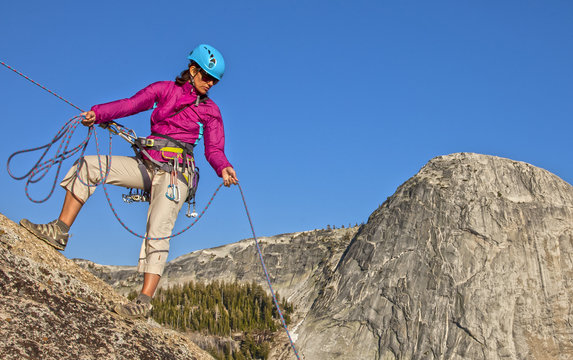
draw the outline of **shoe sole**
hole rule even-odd
[[[147,314],[145,314],[131,315],[122,311],[123,309],[123,305],[121,304],[117,304],[117,305],[113,307],[113,311],[117,314],[125,318],[134,319],[146,319],[150,316],[151,308]]]
[[[44,236],[33,228],[31,223],[26,219],[22,219],[21,221],[20,219],[20,225],[27,230],[36,237],[56,249],[60,251],[66,250],[65,249],[65,247],[60,246],[62,245],[52,243],[50,239]]]

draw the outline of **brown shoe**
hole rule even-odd
[[[22,219],[19,224],[37,237],[58,250],[63,251],[68,243],[69,233],[64,233],[61,229],[57,224],[57,219],[49,223],[45,224],[35,224],[26,219]]]
[[[146,318],[150,315],[151,309],[154,307],[149,303],[143,302],[137,298],[126,304],[117,304],[113,310],[118,314],[125,317],[133,319],[138,318]]]

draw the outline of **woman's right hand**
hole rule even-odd
[[[222,170],[222,176],[224,183],[225,187],[230,187],[231,184],[236,185],[238,184],[238,178],[237,178],[235,170],[230,165]]]
[[[94,124],[96,119],[96,115],[94,111],[90,111],[79,114],[84,118],[81,121],[83,125],[88,127],[93,125]]]

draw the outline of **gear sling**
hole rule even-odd
[[[141,137],[134,139],[132,145],[142,177],[144,188],[143,190],[133,189],[129,189],[129,193],[123,195],[123,200],[128,203],[149,201],[151,188],[151,180],[147,172],[145,161],[149,161],[157,168],[171,174],[170,184],[165,195],[168,199],[178,202],[180,199],[180,194],[176,179],[182,180],[189,188],[188,194],[185,200],[188,204],[187,217],[197,217],[195,197],[199,180],[199,168],[196,168],[193,153],[194,145],[177,140],[167,135],[152,132],[151,136],[159,137],[160,139],[143,138]],[[168,160],[168,162],[160,162],[152,158],[146,150],[154,150],[159,151],[164,159]],[[171,116],[174,116],[190,106],[189,104]],[[186,176],[188,169],[192,177]],[[193,205],[193,212],[191,212],[191,205]]]

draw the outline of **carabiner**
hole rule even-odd
[[[178,172],[178,162],[176,158],[172,160],[172,168],[170,174],[170,185],[168,185],[167,191],[164,195],[169,199],[173,201],[178,202],[180,201],[180,194],[178,184],[178,180],[177,176]],[[171,194],[168,193],[171,188]]]
[[[173,201],[178,202],[180,201],[180,194],[179,189],[177,185],[173,185],[169,184],[168,187],[167,191],[165,194],[165,195],[168,199]],[[170,192],[170,188],[171,190],[171,195]]]

